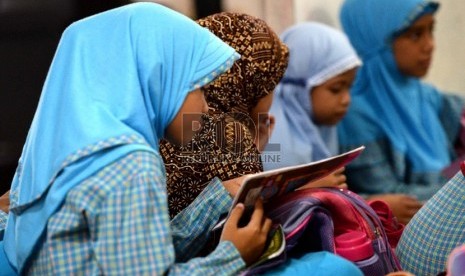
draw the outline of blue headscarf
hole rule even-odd
[[[438,115],[442,105],[442,99],[439,92],[431,86],[421,82],[418,78],[404,75],[398,70],[392,49],[394,37],[407,28],[417,19],[426,13],[433,13],[438,9],[438,4],[430,1],[418,0],[346,0],[343,4],[340,16],[342,25],[352,44],[362,58],[363,66],[359,69],[353,89],[352,103],[347,114],[340,125],[339,130],[340,146],[349,147],[372,142],[376,140],[387,138],[396,152],[403,153],[412,165],[412,172],[438,172],[451,161],[448,155],[446,135],[443,129]]]
[[[107,165],[130,152],[141,150],[151,151],[158,154],[158,139],[164,136],[165,129],[175,117],[189,92],[209,82],[217,75],[227,70],[238,56],[232,48],[190,19],[165,7],[151,3],[136,3],[112,10],[78,21],[67,28],[63,34],[44,85],[38,107],[29,132],[11,188],[11,208],[4,240],[5,251],[12,266],[21,273],[31,255],[40,244],[48,220],[61,206],[69,190]],[[124,137],[137,137],[133,139],[120,139]],[[69,156],[80,156],[70,160]]]
[[[346,36],[340,31],[328,26],[314,22],[296,24],[284,32],[281,37],[283,41],[289,48],[289,65],[281,82],[276,88],[270,113],[275,116],[276,124],[268,145],[265,150],[263,158],[265,170],[306,163],[334,155],[337,151],[336,127],[314,124],[310,92],[314,87],[322,84],[332,78],[351,69],[360,66],[360,61]],[[279,162],[271,156],[280,154]],[[279,151],[275,148],[279,146]],[[265,157],[270,154],[270,158]]]

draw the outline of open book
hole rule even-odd
[[[256,201],[258,197],[262,198],[264,204],[277,197],[295,190],[301,187],[309,182],[317,180],[326,176],[338,169],[344,166],[361,154],[365,147],[362,146],[352,150],[341,154],[317,161],[305,164],[276,169],[246,176],[240,189],[234,199],[231,209],[238,203],[244,203],[245,210],[242,221],[245,223],[252,212]],[[226,219],[218,223],[215,228],[222,226]]]

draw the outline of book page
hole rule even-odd
[[[317,180],[326,176],[338,169],[345,166],[361,154],[365,147],[361,146],[345,153],[302,165],[293,166],[267,171],[246,176],[240,189],[234,199],[230,211],[237,203],[244,203],[245,207],[244,213],[239,224],[242,226],[247,223],[253,210],[256,200],[261,197],[264,204],[276,197],[293,191],[301,187],[309,182]],[[227,218],[219,223],[214,229],[219,228]]]
[[[238,203],[244,203],[246,212],[251,212],[247,209],[253,208],[258,197],[261,197],[264,203],[270,201],[271,199],[298,189],[309,182],[317,180],[326,176],[338,169],[346,165],[358,156],[366,148],[362,146],[348,152],[321,160],[301,165],[277,169],[250,175],[246,177],[240,189],[233,202],[231,209]]]

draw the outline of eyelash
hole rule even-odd
[[[344,91],[345,85],[343,84],[337,84],[339,85],[335,85],[329,88],[329,92],[330,91],[335,94],[337,94],[341,92],[343,89]]]
[[[408,37],[408,38],[413,40],[415,41],[419,39],[422,35],[422,32],[413,32],[409,34]]]
[[[418,31],[413,31],[406,33],[407,37],[412,40],[415,41],[416,41],[422,37],[426,31],[420,30],[416,30]],[[434,31],[434,26],[432,26],[427,30],[428,32],[428,34],[433,35]]]

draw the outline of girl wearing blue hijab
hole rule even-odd
[[[344,151],[363,144],[367,147],[363,154],[346,167],[346,172],[349,186],[356,192],[374,195],[381,194],[380,198],[388,202],[396,215],[405,224],[421,206],[420,202],[429,199],[446,181],[441,173],[455,157],[454,144],[458,136],[460,124],[460,118],[464,108],[464,101],[456,96],[444,94],[432,86],[421,81],[428,71],[434,49],[433,29],[434,25],[434,14],[439,6],[436,2],[421,0],[346,0],[342,5],[340,17],[343,28],[363,61],[363,65],[358,72],[352,91],[352,103],[347,115],[338,127],[340,147]]]
[[[0,250],[0,260],[3,273],[9,267],[11,273],[50,275],[82,274],[87,275],[114,274],[126,275],[147,274],[160,275],[168,273],[189,274],[211,273],[219,270],[234,274],[256,258],[263,248],[270,222],[262,218],[261,205],[257,203],[256,218],[249,222],[261,231],[253,235],[250,226],[238,229],[236,225],[242,209],[241,205],[223,232],[222,241],[214,252],[205,258],[189,260],[201,246],[209,229],[213,227],[221,213],[228,211],[231,200],[226,189],[218,179],[214,179],[186,213],[170,223],[167,208],[164,168],[158,149],[158,139],[166,137],[177,143],[183,143],[191,139],[192,133],[183,121],[183,113],[199,114],[208,108],[200,88],[230,68],[238,56],[236,52],[208,31],[182,15],[154,3],[138,3],[105,12],[74,23],[63,34],[45,82],[39,104],[28,135],[10,191],[10,211]]]
[[[295,25],[287,30],[282,35],[282,39],[289,48],[290,54],[289,64],[283,79],[276,89],[270,113],[275,117],[275,127],[270,139],[269,143],[262,156],[265,170],[303,164],[329,157],[338,153],[337,137],[335,124],[342,119],[350,103],[349,89],[355,76],[356,68],[362,64],[346,36],[341,32],[328,26],[314,22],[308,22]],[[340,184],[344,182],[345,177],[337,176],[343,180],[334,182]]]
[[[281,39],[289,47],[289,62],[284,77],[276,88],[270,112],[275,120],[275,126],[267,146],[262,154],[262,159],[266,170],[302,164],[326,158],[337,153],[337,141],[335,125],[344,115],[350,102],[349,90],[357,69],[361,63],[346,36],[341,32],[328,26],[315,22],[299,23],[291,27],[282,34]],[[362,275],[361,270],[350,261],[326,251],[308,253],[298,258],[291,258],[281,265],[269,271],[264,275]],[[312,187],[321,186],[337,186],[346,182],[341,170],[334,174],[319,181],[307,184]]]

